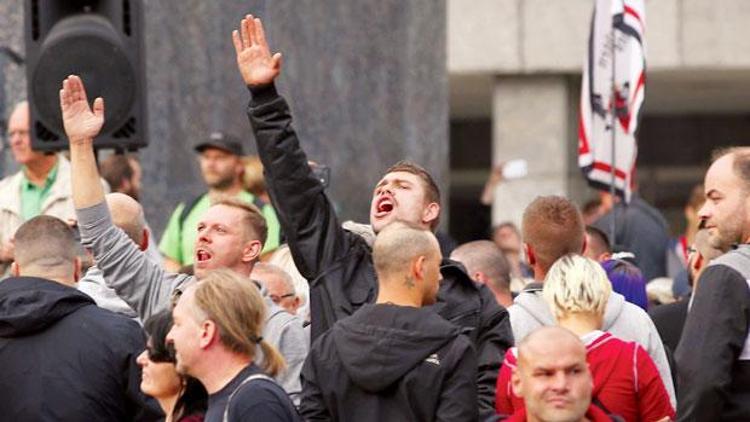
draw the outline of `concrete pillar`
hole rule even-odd
[[[568,76],[536,76],[497,77],[493,92],[493,163],[497,164],[514,159],[525,159],[528,163],[528,175],[524,178],[502,182],[497,188],[493,208],[493,224],[510,220],[520,225],[523,210],[537,195],[569,195],[569,171],[575,170],[571,152],[575,147],[574,133],[575,121],[571,113],[573,96],[577,99],[577,93],[571,93]]]

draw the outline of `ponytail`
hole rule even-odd
[[[262,339],[259,343],[262,353],[262,362],[258,362],[259,365],[264,372],[271,377],[275,377],[286,369],[286,363],[283,357],[277,349],[266,341]]]

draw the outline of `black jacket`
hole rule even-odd
[[[476,355],[468,339],[461,334],[459,328],[445,321],[428,308],[416,308],[382,304],[362,306],[353,316],[337,321],[331,330],[319,337],[313,345],[302,372],[303,392],[300,411],[305,420],[365,421],[476,421],[478,416],[476,402]]]
[[[145,399],[140,390],[141,372],[134,359],[145,349],[144,336],[138,324],[127,318],[97,307],[91,298],[73,288],[40,278],[19,277],[7,279],[0,283],[0,403],[0,419],[18,422],[27,421],[132,421],[138,417]]]
[[[713,260],[700,277],[676,353],[678,373],[678,404],[677,415],[679,421],[750,421],[750,245],[744,245]]]
[[[248,116],[254,132],[270,196],[299,272],[310,281],[312,336],[313,340],[331,328],[336,321],[350,315],[361,306],[376,300],[378,285],[370,248],[362,237],[343,229],[321,183],[313,175],[291,123],[292,119],[286,101],[278,95],[273,84],[252,91],[253,95],[248,110]],[[496,302],[493,295],[485,286],[474,283],[460,266],[446,259],[442,268],[443,279],[434,309],[439,315],[463,329],[476,347],[478,366],[478,389],[480,413],[487,416],[494,413],[495,384],[505,351],[514,344],[507,311]]]

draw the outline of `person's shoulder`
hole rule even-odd
[[[103,335],[116,339],[143,339],[143,332],[141,327],[137,322],[132,319],[92,304],[92,306],[87,306],[80,309],[80,316],[86,323],[99,328],[103,331]]]
[[[244,416],[257,416],[258,409],[263,409],[264,407],[282,409],[290,407],[290,403],[285,391],[273,380],[264,378],[252,381],[239,390],[231,400],[230,409],[230,415],[233,414],[240,416],[239,420],[245,420]]]

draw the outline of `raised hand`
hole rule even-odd
[[[240,23],[240,30],[233,30],[232,37],[237,56],[238,67],[244,81],[250,87],[269,84],[280,74],[282,57],[280,53],[271,54],[264,32],[261,20],[248,14]]]
[[[93,109],[89,107],[85,88],[80,78],[75,75],[71,75],[63,81],[62,89],[60,91],[60,102],[65,132],[71,144],[76,144],[91,140],[99,134],[104,122],[104,103],[101,97],[95,99],[93,105]]]

